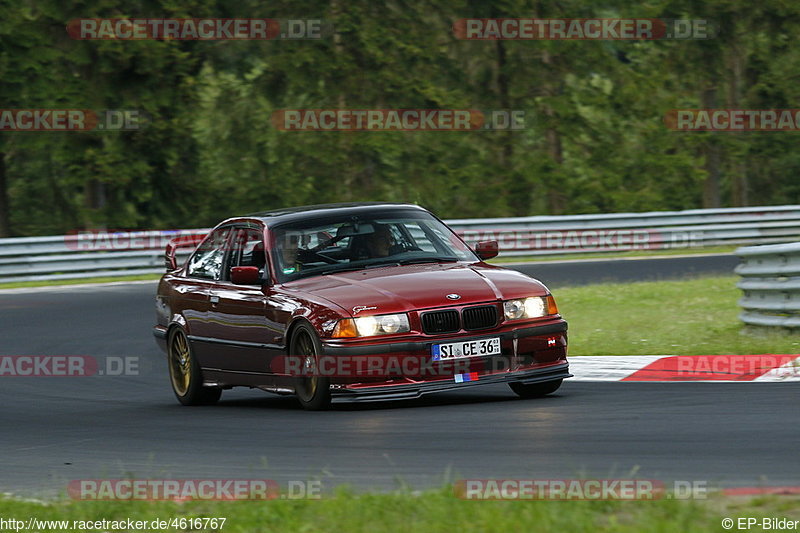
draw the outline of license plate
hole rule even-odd
[[[477,357],[501,354],[500,338],[489,338],[482,339],[443,344],[436,344],[432,346],[432,360],[437,361],[448,360],[471,357]]]

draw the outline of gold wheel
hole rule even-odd
[[[185,396],[189,389],[191,382],[192,358],[191,353],[186,335],[178,329],[173,336],[170,345],[169,369],[172,385],[175,392],[178,396]]]
[[[311,324],[301,323],[295,329],[290,341],[290,354],[301,359],[303,366],[303,375],[298,376],[295,387],[295,391],[302,407],[308,410],[317,410],[329,408],[331,402],[330,383],[328,378],[320,375],[319,358],[322,352],[320,342]]]
[[[313,342],[310,337],[306,332],[301,332],[297,340],[297,355],[303,358],[303,371],[308,377],[302,379],[297,389],[298,396],[305,402],[311,401],[314,397],[317,391],[319,384],[319,376],[316,367],[316,355]]]

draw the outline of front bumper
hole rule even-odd
[[[406,399],[415,399],[427,394],[449,391],[479,385],[519,382],[525,384],[543,383],[572,377],[568,370],[568,363],[564,362],[546,367],[482,376],[478,380],[460,383],[450,380],[445,380],[353,388],[331,386],[332,401],[339,403],[348,403],[364,401],[388,401]]]
[[[337,359],[346,359],[353,364],[349,368],[368,369],[369,364],[354,364],[361,359],[381,360],[381,369],[391,368],[391,362],[410,360],[417,361],[416,373],[404,371],[371,373],[359,371],[330,379],[332,396],[335,401],[368,401],[418,398],[422,395],[484,384],[517,382],[528,384],[552,381],[571,377],[566,359],[567,323],[560,318],[546,323],[477,333],[430,337],[419,340],[378,343],[363,342],[359,343],[322,341],[322,355]],[[437,367],[431,367],[432,346],[438,344],[500,337],[501,355],[461,358],[436,363]]]

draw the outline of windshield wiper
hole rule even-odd
[[[458,262],[457,258],[430,257],[429,257],[423,257],[419,258],[412,258],[404,260],[399,261],[400,264],[405,265],[411,264],[434,263],[443,263]]]
[[[344,272],[348,272],[362,270],[366,268],[363,264],[358,266],[350,266],[339,268],[335,268],[322,271],[319,275],[327,275]]]
[[[403,260],[397,260],[365,264],[367,265],[350,266],[339,268],[333,268],[322,271],[320,275],[327,275],[345,272],[349,272],[362,270],[388,267],[415,264],[432,263],[445,263],[458,262],[458,258],[440,257],[424,257],[420,258],[411,258]]]
[[[340,268],[333,268],[322,271],[320,275],[326,275],[344,272],[359,271],[359,270],[379,268],[391,266],[399,266],[400,262],[394,261],[393,262],[373,263],[355,266],[347,266]]]
[[[387,267],[396,266],[400,266],[401,263],[397,261],[388,261],[390,262],[372,263],[367,265],[363,268],[370,269]]]

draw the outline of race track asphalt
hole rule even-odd
[[[3,377],[0,381],[0,492],[49,495],[64,490],[69,480],[91,478],[148,477],[162,478],[267,478],[280,482],[321,478],[324,487],[347,483],[359,488],[389,489],[403,483],[419,489],[463,478],[572,478],[580,476],[696,481],[722,486],[798,485],[800,470],[795,451],[800,431],[799,391],[793,383],[616,383],[566,382],[556,394],[540,400],[520,400],[504,385],[482,387],[403,402],[339,406],[328,412],[302,412],[293,398],[246,390],[226,391],[217,406],[188,408],[177,405],[169,386],[164,358],[152,340],[154,282],[117,285],[0,293],[1,355],[82,355],[138,358],[139,375],[60,378]],[[566,285],[569,268],[581,270],[576,284],[586,279],[586,271],[565,265],[552,271],[561,278],[541,276],[551,285]],[[678,263],[680,277],[692,267]]]

